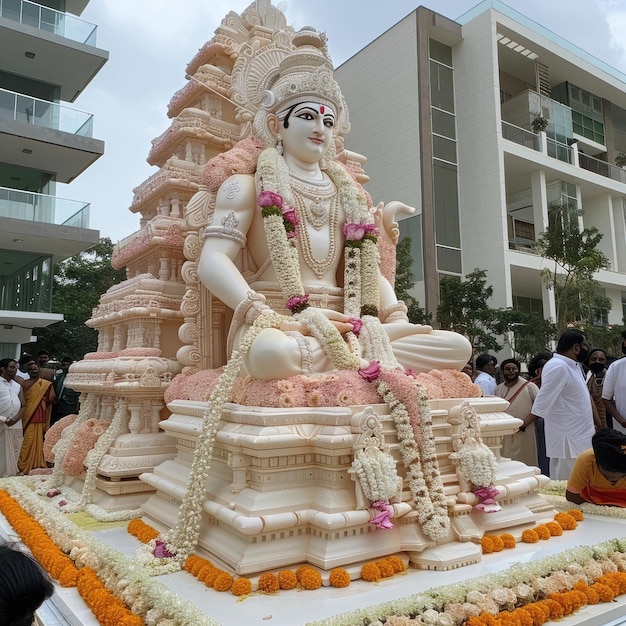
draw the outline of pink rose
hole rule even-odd
[[[308,304],[309,294],[302,294],[304,295],[294,296],[290,297],[286,302],[286,306],[290,311],[295,312],[299,312],[303,310]]]
[[[59,506],[62,507],[67,505],[67,501],[65,500],[60,500],[58,503]]]
[[[285,210],[283,210],[282,217],[283,215],[283,220],[295,226],[297,226],[299,222],[295,211],[293,207],[289,207]]]
[[[370,382],[378,378],[380,374],[381,370],[379,361],[371,361],[367,367],[359,370],[359,375],[366,380]]]
[[[278,208],[278,209],[282,209],[283,205],[283,200],[281,195],[277,193],[270,191],[263,191],[259,193],[258,199],[258,203],[260,207],[270,207],[274,206]]]
[[[343,228],[343,233],[346,239],[352,241],[358,241],[362,240],[366,233],[366,229],[364,225],[353,223],[346,223]]]
[[[174,556],[173,552],[169,551],[165,543],[160,539],[156,539],[154,553],[155,557],[160,558],[169,558]]]
[[[358,337],[360,333],[362,326],[362,322],[360,318],[350,317],[348,321],[353,327],[352,332]]]

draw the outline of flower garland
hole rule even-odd
[[[179,571],[196,547],[198,541],[203,503],[205,498],[205,486],[213,454],[213,446],[224,406],[228,401],[245,356],[260,332],[267,328],[278,328],[285,317],[270,310],[263,310],[257,317],[232,354],[209,398],[209,407],[203,417],[201,431],[197,440],[188,483],[180,508],[176,526],[166,533],[148,544],[146,549],[140,549],[135,557],[154,574],[161,574]]]
[[[52,542],[79,567],[89,567],[97,572],[98,577],[117,598],[143,619],[147,626],[220,626],[217,622],[206,615],[191,603],[172,592],[163,584],[155,581],[145,569],[113,548],[101,542],[90,532],[81,529],[63,514],[55,510],[31,489],[26,478],[0,479],[0,489],[5,489],[10,495],[11,506],[22,510],[23,518],[28,525],[26,532],[19,532],[20,522],[15,528],[26,544],[25,536],[32,535],[36,546],[45,541],[45,536]],[[35,534],[30,529],[35,522],[44,530]],[[4,514],[6,499],[0,499],[0,508]],[[122,623],[108,621],[103,624]]]
[[[427,396],[422,386],[409,376],[399,372],[380,373],[382,379],[378,386],[378,392],[388,405],[395,424],[400,444],[400,450],[404,466],[408,474],[410,491],[414,502],[417,515],[423,531],[428,537],[434,540],[443,539],[449,533],[450,523],[442,480],[439,472],[432,428],[432,418]],[[417,406],[413,407],[414,402],[413,397],[417,402]],[[407,405],[414,410],[407,410]]]
[[[55,461],[52,473],[49,479],[42,481],[36,489],[38,493],[42,494],[59,487],[64,483],[65,475],[63,468],[63,461],[75,434],[81,425],[88,420],[94,412],[96,405],[96,400],[94,394],[87,394],[85,401],[81,403],[78,416],[71,425],[64,429],[59,440],[55,445],[53,449]]]

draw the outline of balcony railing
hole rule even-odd
[[[93,115],[73,108],[0,88],[0,117],[28,123],[77,135],[88,137],[93,137]]]
[[[96,46],[97,26],[70,14],[65,13],[25,0],[0,0],[0,17],[8,19],[91,46]]]
[[[574,150],[572,147],[547,137],[545,139],[546,146],[543,150],[539,136],[532,132],[509,123],[502,120],[502,130],[503,138],[532,149],[539,152],[543,152],[551,157],[616,181],[626,184],[626,170],[617,166]]]
[[[90,204],[73,200],[64,199],[53,196],[0,187],[0,217],[75,227],[89,229],[89,212]]]
[[[626,170],[601,160],[595,158],[585,154],[579,153],[578,158],[580,167],[592,172],[596,173],[622,183],[626,183]]]

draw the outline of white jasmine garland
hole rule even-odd
[[[457,452],[457,456],[459,465],[459,469],[463,477],[475,487],[487,487],[493,485],[497,474],[497,461],[491,449],[487,447],[484,443],[480,442],[475,439],[468,439]]]
[[[393,351],[389,337],[378,318],[370,315],[364,315],[362,318],[362,326],[359,338],[362,345],[362,357],[368,361],[379,360],[381,367],[402,369],[398,362]]]
[[[425,535],[434,540],[444,539],[449,531],[450,523],[444,490],[439,472],[432,430],[432,420],[427,397],[422,387],[416,384],[421,417],[421,433],[420,441],[416,442],[408,411],[403,403],[396,398],[392,390],[384,381],[378,384],[378,392],[390,408],[400,443],[400,450],[404,466],[408,474],[410,492],[413,498],[419,522]]]
[[[382,501],[387,502],[395,495],[397,488],[397,478],[396,463],[391,454],[381,451],[378,447],[371,445],[358,452],[353,461],[352,465],[357,475],[364,494],[370,502]]]

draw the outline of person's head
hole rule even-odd
[[[566,356],[576,361],[582,362],[584,363],[589,352],[589,345],[585,335],[579,330],[567,330],[560,337],[557,344],[557,353],[561,355]]]
[[[49,353],[47,350],[43,349],[38,351],[36,360],[39,366],[42,367],[46,367],[49,360]]]
[[[590,350],[585,363],[592,372],[597,375],[603,372],[607,366],[607,359],[608,359],[606,351],[601,348],[595,347]]]
[[[26,371],[29,375],[31,379],[35,379],[39,378],[40,374],[40,369],[39,365],[36,361],[32,360],[26,365]]]
[[[549,350],[545,350],[538,353],[532,358],[528,365],[528,373],[531,378],[539,377],[540,379],[542,370],[547,361],[551,359],[553,355]]]
[[[32,359],[33,361],[33,356],[29,353],[23,353],[20,357],[18,363],[19,368],[21,372],[26,372],[26,366]]]
[[[0,361],[0,375],[7,380],[12,380],[15,378],[18,368],[18,363],[13,359],[9,358],[5,358]]]
[[[595,432],[592,438],[592,446],[598,468],[604,477],[610,482],[614,483],[618,480],[626,475],[626,434],[611,428],[603,428]]]
[[[52,583],[39,564],[32,558],[15,547],[5,544],[0,544],[0,623],[4,626],[31,626],[34,619],[34,613],[43,602],[52,595],[54,589]]]
[[[62,370],[67,371],[72,363],[73,363],[73,359],[72,358],[68,356],[64,356],[61,360],[60,364]]]
[[[517,359],[511,358],[502,361],[500,365],[500,370],[505,382],[514,382],[518,380],[520,372],[520,363]]]
[[[480,354],[476,359],[476,369],[482,372],[485,372],[493,376],[494,376],[495,372],[495,368],[497,364],[497,360],[494,356],[487,354]]]

